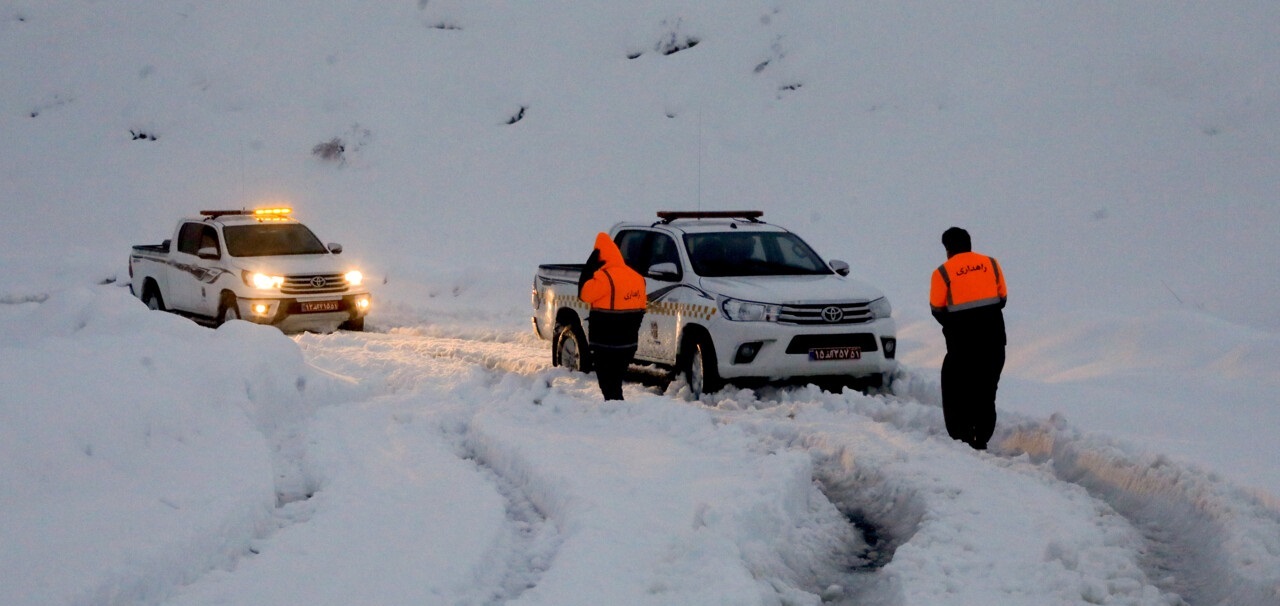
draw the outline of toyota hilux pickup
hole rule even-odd
[[[287,332],[307,331],[330,332],[336,329],[363,330],[365,318],[370,309],[371,295],[363,283],[363,274],[339,256],[343,248],[337,244],[324,244],[307,226],[293,218],[290,208],[263,208],[251,210],[204,210],[199,216],[179,219],[173,237],[158,245],[136,245],[129,258],[130,290],[152,309],[170,311],[214,327],[235,319],[276,326]]]
[[[800,382],[845,384],[860,388],[887,388],[897,368],[895,324],[889,302],[878,289],[850,277],[850,265],[840,260],[824,261],[802,238],[784,228],[764,222],[761,211],[659,212],[654,223],[617,223],[609,231],[628,265],[646,277],[648,304],[640,332],[635,361],[684,375],[695,398],[719,390],[727,382]],[[588,307],[576,295],[582,264],[545,264],[538,267],[532,289],[534,334],[551,343],[552,364],[590,372]]]

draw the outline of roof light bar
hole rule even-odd
[[[200,215],[211,218],[217,218],[222,216],[235,215],[244,215],[249,213],[249,211],[242,209],[238,210],[201,210]]]
[[[265,208],[255,209],[253,212],[254,215],[259,217],[274,216],[286,216],[292,214],[292,209],[287,207],[279,207],[277,208]]]
[[[227,210],[201,210],[200,215],[213,219],[224,216],[251,216],[260,221],[288,221],[293,209],[286,207],[274,207],[270,208]]]
[[[763,215],[763,211],[755,210],[737,210],[733,211],[658,211],[657,216],[666,224],[678,219],[702,219],[719,218],[742,219],[757,223]]]

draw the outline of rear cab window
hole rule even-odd
[[[643,275],[647,274],[653,266],[666,263],[673,264],[676,272],[675,281],[682,279],[683,272],[675,238],[663,232],[633,229],[620,231],[615,239],[627,265]]]

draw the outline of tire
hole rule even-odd
[[[556,328],[552,351],[554,365],[585,373],[591,371],[592,365],[589,346],[583,331],[577,324],[569,325],[559,324]]]
[[[714,346],[708,337],[699,335],[692,338],[688,343],[688,350],[685,356],[684,373],[694,399],[700,399],[702,395],[717,392],[725,385],[718,372],[718,364]]]
[[[149,309],[157,311],[165,311],[166,309],[163,298],[158,289],[153,283],[148,282],[144,289],[142,300]]]
[[[364,331],[365,323],[363,316],[362,318],[351,319],[340,324],[338,328],[342,330],[353,331]]]
[[[873,386],[873,393],[882,394],[893,394],[893,385],[895,374],[893,373],[883,373],[877,377],[879,378],[878,384]]]
[[[218,315],[216,325],[219,326],[233,320],[241,319],[236,296],[231,293],[225,293],[219,306]]]

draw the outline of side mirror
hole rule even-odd
[[[679,277],[679,270],[675,263],[671,262],[665,262],[652,265],[647,272],[647,277],[657,280],[664,281],[678,281]]]
[[[210,260],[216,260],[221,258],[216,247],[204,247],[197,250],[197,257],[201,259]]]
[[[834,259],[829,262],[830,267],[838,274],[842,276],[848,276],[850,273],[850,268],[849,264],[843,261]]]
[[[329,243],[327,246],[328,250],[333,254],[337,255],[342,253],[343,249],[342,245],[337,243]]]

